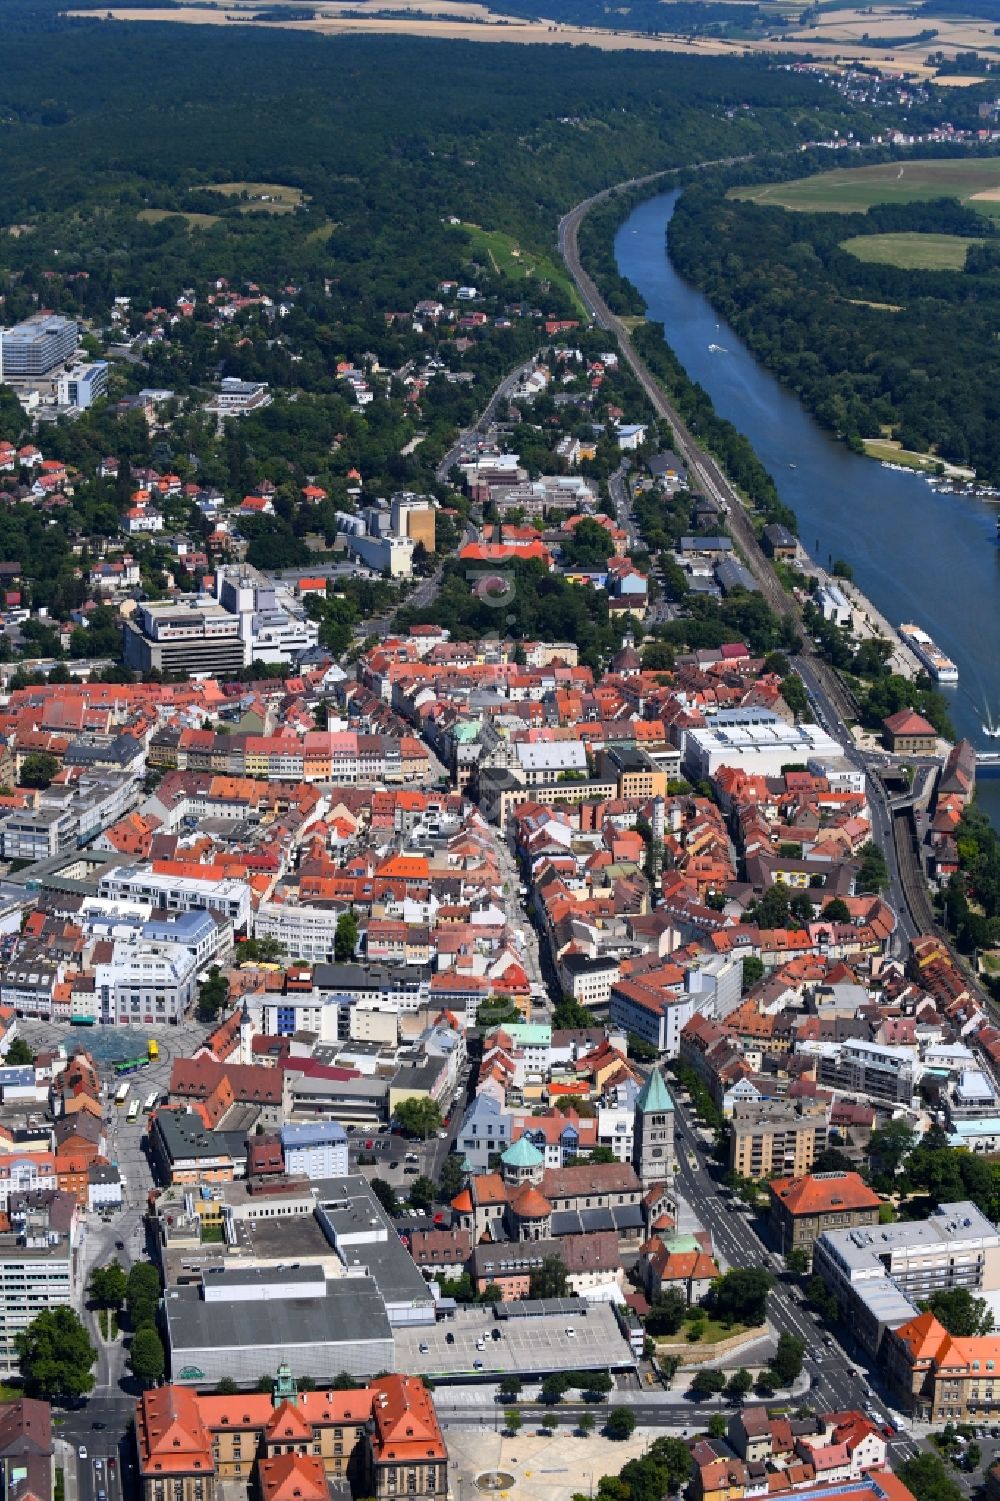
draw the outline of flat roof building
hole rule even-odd
[[[940,1205],[927,1220],[823,1232],[814,1246],[814,1268],[838,1300],[843,1317],[867,1349],[876,1354],[887,1329],[896,1328],[917,1316],[919,1303],[938,1291],[962,1286],[978,1293],[1000,1291],[1000,1232],[970,1200]]]
[[[363,1275],[327,1280],[321,1267],[292,1265],[281,1268],[228,1268],[205,1270],[199,1283],[168,1289],[164,1301],[172,1380],[178,1384],[208,1386],[237,1371],[248,1386],[284,1363],[317,1381],[332,1381],[342,1372],[357,1377],[369,1377],[394,1367],[394,1342],[385,1307],[374,1282]]]
[[[72,358],[77,350],[79,334],[76,321],[51,313],[38,313],[0,333],[0,381],[18,377],[44,376],[58,365]]]

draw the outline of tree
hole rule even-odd
[[[785,1264],[789,1272],[795,1275],[802,1275],[808,1272],[810,1263],[809,1253],[803,1247],[793,1247],[785,1255]]]
[[[805,1347],[803,1340],[785,1332],[780,1335],[775,1353],[770,1363],[770,1371],[777,1387],[790,1387],[801,1372]]]
[[[806,1285],[805,1289],[808,1300],[817,1310],[826,1323],[833,1323],[838,1316],[839,1308],[836,1298],[819,1275],[814,1275]]]
[[[663,1483],[664,1489],[672,1495],[686,1485],[691,1476],[693,1465],[692,1455],[688,1446],[684,1439],[676,1437],[660,1437],[654,1441],[650,1448],[649,1458],[655,1461]]]
[[[443,1162],[439,1178],[440,1196],[444,1202],[450,1202],[461,1190],[465,1177],[459,1156],[453,1153],[447,1156]]]
[[[343,964],[351,962],[355,955],[359,934],[359,920],[352,908],[338,915],[335,932],[334,951],[335,962]]]
[[[833,923],[850,923],[850,912],[845,901],[838,897],[832,899],[823,907],[820,915],[823,920]]]
[[[442,1121],[441,1113],[437,1103],[428,1097],[411,1097],[397,1105],[394,1112],[397,1123],[407,1134],[424,1140],[440,1128]]]
[[[710,1369],[701,1369],[695,1375],[691,1383],[690,1391],[697,1398],[711,1398],[720,1394],[726,1386],[726,1377],[721,1371]]]
[[[781,695],[788,707],[798,720],[802,720],[809,712],[809,702],[806,690],[801,680],[797,675],[790,673],[782,679],[780,686]]]
[[[31,1066],[34,1062],[34,1055],[30,1047],[23,1038],[15,1038],[8,1049],[5,1060],[6,1066]]]
[[[581,1379],[584,1399],[588,1401],[597,1401],[602,1396],[608,1395],[614,1388],[613,1380],[608,1372],[593,1371],[585,1374]]]
[[[756,955],[748,955],[742,961],[742,988],[745,993],[762,978],[764,973],[764,964]]]
[[[918,1454],[902,1463],[896,1473],[918,1501],[963,1501],[963,1493],[959,1487],[950,1477],[940,1456],[930,1452]]]
[[[646,1321],[646,1327],[649,1332],[658,1335],[672,1335],[678,1333],[688,1311],[687,1299],[678,1287],[669,1287],[660,1293],[653,1303]]]
[[[752,1389],[753,1379],[749,1371],[744,1368],[739,1368],[727,1381],[724,1393],[727,1399],[739,1402]]]
[[[197,1001],[198,1016],[205,1021],[214,1021],[227,1004],[229,997],[229,984],[217,965],[210,968],[208,979],[200,985]]]
[[[87,1395],[95,1385],[92,1370],[96,1357],[96,1352],[80,1319],[69,1306],[44,1309],[25,1329],[15,1335],[15,1346],[26,1393],[52,1401],[75,1401]]]
[[[540,1388],[540,1400],[546,1404],[551,1405],[560,1403],[568,1385],[565,1376],[558,1374],[545,1377]]]
[[[970,1442],[967,1447],[963,1459],[963,1465],[966,1471],[970,1473],[978,1469],[982,1461],[982,1451],[980,1445],[975,1442]]]
[[[568,1281],[567,1269],[559,1255],[544,1256],[541,1266],[534,1269],[531,1273],[529,1284],[529,1298],[534,1299],[559,1298],[566,1296]]]
[[[994,1326],[993,1316],[985,1299],[974,1297],[966,1287],[956,1287],[951,1289],[935,1291],[928,1300],[919,1304],[922,1309],[929,1309],[946,1329],[955,1337],[966,1338],[990,1333]]]
[[[884,1126],[873,1131],[868,1142],[868,1157],[873,1171],[881,1177],[894,1178],[903,1161],[914,1148],[916,1137],[913,1129],[905,1119],[891,1120]]]
[[[154,1325],[160,1297],[161,1283],[157,1270],[151,1263],[139,1261],[133,1264],[129,1271],[126,1284],[125,1300],[131,1324],[134,1332],[147,1324]]]
[[[395,1191],[387,1181],[379,1177],[373,1177],[369,1182],[369,1186],[388,1215],[393,1216],[398,1215],[399,1207]]]
[[[750,1325],[758,1325],[764,1322],[766,1315],[767,1296],[772,1285],[772,1277],[761,1268],[736,1268],[717,1280],[710,1291],[711,1308],[723,1323],[741,1322]]]
[[[222,1395],[233,1395],[239,1392],[239,1386],[233,1377],[229,1376],[225,1376],[220,1379],[215,1388],[215,1394]]]
[[[259,1377],[254,1387],[254,1391],[258,1394],[270,1394],[273,1389],[273,1378],[269,1375],[265,1373]]]
[[[591,518],[586,517],[579,522],[568,537],[560,543],[563,560],[567,565],[583,568],[603,568],[607,563],[613,545],[607,529]]]
[[[594,1413],[586,1412],[580,1416],[577,1425],[579,1432],[584,1436],[589,1436],[594,1430],[596,1426],[596,1419]]]
[[[564,1030],[575,1030],[588,1029],[594,1025],[595,1018],[591,1012],[569,995],[564,995],[554,1008],[552,1020],[553,1027]]]
[[[129,1357],[132,1371],[136,1378],[147,1385],[158,1382],[163,1379],[165,1371],[165,1355],[163,1345],[158,1332],[150,1324],[138,1329],[133,1338]]]
[[[522,1425],[522,1416],[519,1410],[515,1406],[505,1410],[504,1416],[506,1429],[512,1436],[516,1436]]]
[[[499,1383],[499,1391],[502,1396],[506,1398],[513,1398],[517,1397],[522,1389],[522,1382],[520,1377],[515,1374],[508,1374],[503,1377]]]
[[[89,1284],[89,1294],[96,1307],[107,1309],[116,1309],[120,1307],[125,1298],[127,1287],[127,1276],[116,1258],[103,1267],[95,1267],[91,1274]]]
[[[410,1189],[409,1199],[412,1206],[418,1209],[426,1211],[432,1209],[436,1196],[436,1189],[433,1180],[424,1175],[420,1175],[414,1179]]]
[[[725,1438],[727,1430],[727,1419],[723,1413],[716,1413],[711,1416],[709,1420],[708,1429],[709,1436],[714,1439],[721,1439]]]
[[[608,1438],[619,1441],[624,1441],[631,1437],[637,1425],[636,1416],[629,1407],[616,1406],[610,1410],[604,1431]]]
[[[627,1051],[629,1059],[633,1061],[655,1063],[659,1057],[659,1050],[633,1032],[628,1032],[627,1037]]]
[[[272,937],[253,937],[244,939],[240,942],[237,953],[237,962],[241,964],[245,962],[274,963],[284,955],[285,947],[281,941]]]
[[[858,889],[864,893],[876,893],[884,891],[889,886],[889,870],[883,851],[874,841],[868,841],[860,850],[860,864],[857,881]]]
[[[47,752],[29,752],[22,762],[19,783],[23,787],[44,789],[49,786],[59,770],[59,763],[56,757]]]
[[[855,1165],[851,1158],[837,1146],[826,1146],[815,1158],[811,1169],[811,1173],[849,1172],[855,1170]]]

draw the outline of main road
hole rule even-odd
[[[875,1422],[896,1425],[897,1419],[877,1397],[863,1368],[849,1359],[822,1328],[812,1312],[794,1299],[788,1285],[777,1278],[768,1298],[768,1320],[778,1334],[787,1333],[803,1341],[806,1351],[805,1367],[813,1384],[804,1402],[818,1413],[870,1407]],[[713,1243],[730,1268],[773,1265],[779,1258],[765,1246],[745,1211],[736,1212],[719,1197],[719,1185],[707,1169],[702,1156],[703,1150],[683,1103],[675,1098],[675,1144],[678,1169],[678,1186],[691,1204],[696,1205],[699,1219],[712,1234]],[[889,1444],[893,1461],[898,1463],[916,1453],[916,1444],[906,1435],[898,1432]]]

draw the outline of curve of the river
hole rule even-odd
[[[982,727],[985,715],[1000,719],[1000,552],[996,540],[997,508],[973,499],[939,494],[920,477],[890,470],[853,453],[820,428],[795,397],[758,363],[729,325],[720,319],[706,298],[675,271],[666,250],[666,230],[679,194],[672,190],[641,203],[619,229],[615,242],[616,265],[644,297],[648,319],[663,326],[665,337],[689,375],[709,392],[717,411],[746,435],[774,478],[782,500],[796,512],[802,542],[819,562],[840,558],[850,563],[858,584],[890,622],[911,621],[923,627],[959,666],[960,682],[945,690],[957,728],[981,749],[1000,750],[1000,741],[986,739]],[[1000,827],[1000,778],[981,781],[980,800]]]

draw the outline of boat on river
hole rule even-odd
[[[926,668],[931,677],[940,682],[947,683],[954,683],[958,681],[958,669],[954,662],[946,656],[927,633],[914,624],[900,624],[899,635]]]

